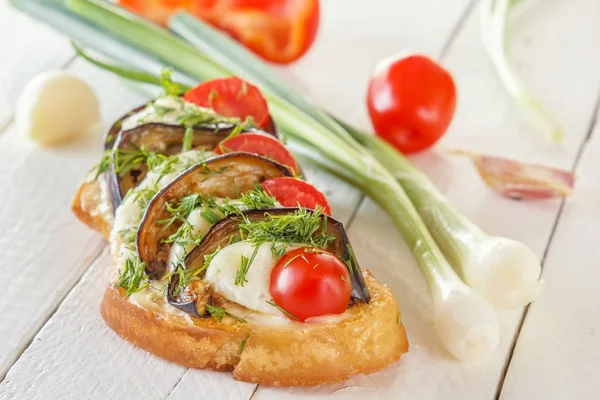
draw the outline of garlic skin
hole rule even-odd
[[[30,81],[23,91],[17,103],[15,118],[19,131],[23,132],[32,140],[43,145],[52,145],[81,137],[90,133],[100,120],[99,105],[95,95],[89,86],[82,80],[71,72],[60,70],[50,70],[42,73]]]

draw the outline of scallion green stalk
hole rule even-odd
[[[507,59],[507,39],[508,35],[507,22],[509,10],[519,0],[484,0],[481,5],[482,13],[482,37],[487,52],[500,79],[508,93],[513,97],[533,125],[552,140],[558,142],[562,140],[564,135],[561,125],[547,109],[522,84]]]
[[[444,257],[400,185],[387,169],[368,151],[351,138],[349,134],[334,121],[323,122],[327,117],[310,115],[326,114],[320,111],[307,112],[260,84],[258,79],[249,79],[264,89],[272,114],[278,125],[289,137],[308,146],[314,156],[319,155],[330,170],[358,187],[375,200],[388,214],[406,241],[427,280],[433,298],[435,325],[444,345],[453,355],[462,360],[480,359],[487,356],[496,348],[499,341],[499,324],[496,314],[488,301],[461,281]],[[168,64],[200,80],[231,74],[229,67],[218,64],[177,38],[171,36],[165,31],[119,9],[110,3],[100,0],[67,0],[68,6],[77,14],[126,42],[150,54],[156,55]],[[133,77],[142,75],[128,74]]]
[[[463,215],[442,195],[428,178],[405,159],[385,141],[344,124],[347,131],[358,141],[366,147],[385,165],[400,183],[415,206],[430,232],[442,250],[444,255],[464,281],[481,293],[497,308],[515,308],[524,306],[534,300],[541,291],[542,283],[539,279],[541,272],[541,265],[538,258],[530,248],[520,242],[502,237],[488,235]]]
[[[483,294],[498,308],[512,308],[526,305],[534,299],[541,289],[539,278],[541,271],[541,264],[530,248],[511,239],[487,235],[454,208],[435,187],[432,182],[397,151],[381,139],[358,130],[328,115],[312,104],[279,78],[263,61],[228,37],[219,33],[207,25],[184,13],[174,16],[169,24],[172,29],[207,54],[223,63],[240,75],[281,96],[326,126],[347,142],[348,135],[365,147],[384,165],[389,169],[405,190],[448,260],[463,280]]]

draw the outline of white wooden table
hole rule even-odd
[[[455,76],[460,100],[454,123],[439,146],[413,159],[450,199],[484,230],[525,242],[544,260],[545,293],[526,310],[501,311],[502,341],[494,356],[476,365],[456,362],[444,351],[432,329],[430,301],[422,278],[401,238],[383,212],[353,188],[314,168],[307,168],[308,178],[329,195],[335,216],[345,222],[360,262],[394,290],[402,309],[412,348],[397,365],[375,375],[354,377],[346,383],[307,390],[275,389],[235,381],[227,374],[191,370],[159,360],[119,339],[101,320],[98,309],[109,268],[104,241],[73,218],[68,207],[78,182],[101,154],[101,136],[53,149],[39,148],[24,139],[17,126],[11,122],[14,103],[25,83],[38,72],[54,68],[71,69],[92,85],[101,103],[105,125],[146,99],[123,82],[75,58],[67,38],[9,7],[5,0],[0,0],[0,267],[0,399],[284,399],[293,398],[380,399],[600,399],[600,208],[600,126],[596,126],[600,97],[600,3],[596,0],[560,0],[532,1],[512,18],[511,56],[522,78],[564,124],[567,136],[563,146],[551,146],[524,123],[497,80],[481,46],[478,3],[471,0],[322,0],[322,22],[318,41],[306,57],[282,74],[321,104],[352,122],[368,127],[363,95],[370,70],[382,56],[409,49],[438,56]],[[568,199],[529,203],[506,200],[486,189],[467,160],[448,155],[446,148],[461,148],[578,171],[575,194]]]

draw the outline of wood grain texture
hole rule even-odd
[[[572,197],[567,199],[549,249],[543,271],[545,290],[541,298],[530,307],[518,339],[512,361],[500,396],[500,400],[539,399],[557,400],[562,399],[597,399],[600,391],[600,382],[596,378],[600,369],[600,298],[598,289],[600,249],[598,245],[600,238],[597,222],[600,218],[598,203],[600,199],[600,182],[597,177],[600,166],[600,127],[597,123],[590,142],[584,151],[578,169],[577,189]]]
[[[0,138],[0,185],[5,189],[0,207],[0,223],[4,234],[0,235],[0,248],[3,255],[3,262],[0,271],[0,284],[9,291],[0,299],[0,367],[0,377],[4,375],[15,359],[24,349],[89,265],[90,259],[97,255],[102,245],[100,236],[86,228],[71,214],[69,204],[82,177],[97,161],[102,151],[103,130],[99,129],[95,134],[68,145],[51,148],[43,148],[29,141],[13,124]],[[143,98],[130,94],[116,77],[101,73],[76,61],[72,71],[90,83],[102,106],[102,115],[106,123],[122,115],[122,110],[143,102]]]
[[[112,269],[112,262],[107,248],[94,263],[20,359],[10,371],[5,380],[0,386],[0,399],[101,399],[110,398],[133,399],[163,399],[180,378],[186,368],[165,362],[131,345],[117,336],[106,326],[99,313],[99,305]]]
[[[490,191],[481,181],[472,165],[465,159],[447,154],[444,149],[459,148],[477,151],[570,169],[585,137],[600,85],[600,61],[597,54],[589,55],[593,37],[598,37],[598,14],[593,1],[577,0],[577,4],[564,2],[537,3],[540,8],[524,10],[514,18],[511,39],[514,60],[524,81],[557,116],[563,122],[567,135],[564,145],[556,147],[550,145],[525,122],[498,81],[481,44],[479,20],[479,10],[472,15],[443,60],[455,77],[458,86],[459,102],[456,117],[449,132],[435,150],[412,158],[430,176],[442,192],[481,227],[491,233],[516,239],[529,245],[541,258],[545,252],[561,202],[557,200],[532,203],[507,200]],[[376,277],[390,286],[398,298],[411,345],[410,351],[396,367],[370,376],[358,376],[341,385],[328,386],[308,391],[267,389],[260,387],[252,399],[325,398],[362,399],[366,396],[377,398],[437,399],[442,398],[471,399],[494,399],[522,314],[521,310],[499,312],[502,328],[502,340],[496,353],[486,362],[475,364],[460,363],[452,360],[441,345],[433,330],[431,304],[425,283],[400,236],[382,211],[368,200],[359,211],[349,233],[357,255],[363,264],[371,266]],[[522,396],[509,398],[544,398],[528,394],[528,379],[521,379],[514,391]],[[586,370],[591,378],[591,368],[570,366],[573,375],[571,386],[576,384],[575,372]],[[532,326],[532,342],[549,327]],[[562,372],[558,366],[566,360],[556,357],[553,372],[557,376]],[[547,359],[554,357],[549,341],[538,352],[547,351]],[[538,385],[551,389],[549,372]],[[577,82],[565,78],[576,68],[578,73]],[[574,395],[554,398],[580,398]],[[523,353],[527,354],[528,345],[523,345]],[[585,9],[586,19],[578,14]],[[583,354],[585,347],[576,346]]]

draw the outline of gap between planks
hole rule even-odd
[[[70,287],[66,289],[62,298],[57,298],[55,305],[49,312],[46,317],[39,321],[38,327],[31,332],[29,338],[25,344],[15,353],[13,362],[3,375],[0,375],[0,383],[2,383],[16,363],[21,357],[24,352],[28,349],[35,339],[35,338],[47,323],[56,313],[60,308],[65,299],[79,283],[89,268],[100,256],[107,246],[107,244],[103,241],[100,245],[96,247],[95,252],[89,257],[85,263],[85,267],[80,275],[74,279]]]
[[[100,255],[105,245],[103,244],[96,253],[93,253],[90,261],[86,263],[86,268],[82,271],[81,275],[74,280],[70,286],[65,291],[63,296],[57,299],[55,307],[50,312],[47,317],[40,321],[38,328],[33,330],[30,335],[29,340],[15,353],[14,358],[9,368],[7,368],[4,374],[0,374],[0,383],[2,383],[9,372],[22,355],[29,347],[37,335],[46,324],[50,320],[60,307],[63,301],[79,282],[86,271]],[[0,134],[1,134],[9,129],[15,121],[15,110],[11,109],[12,112],[5,122],[0,128]],[[68,69],[78,56],[74,53],[66,62],[55,68],[60,69]],[[16,102],[17,98],[12,100]]]
[[[494,398],[494,400],[498,400],[501,398],[503,386],[511,364],[521,331],[525,323],[530,308],[531,302],[524,309],[514,336],[511,345],[497,388]],[[598,122],[598,114],[600,111],[600,89],[593,109],[591,118],[587,128],[587,133],[579,147],[570,172],[575,172],[592,137]],[[568,200],[568,197],[563,197],[555,218],[542,258],[541,263],[542,270],[541,277],[543,277],[543,271],[546,260],[563,213],[564,208]]]

